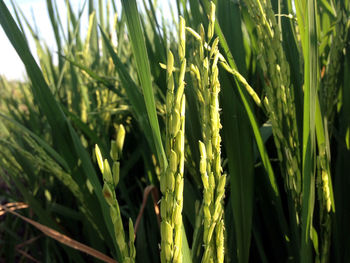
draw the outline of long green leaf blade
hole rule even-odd
[[[318,81],[317,79],[318,71],[317,31],[316,28],[316,1],[311,0],[304,4],[307,8],[305,13],[299,14],[299,17],[304,16],[306,28],[302,36],[302,40],[304,55],[304,109],[303,132],[303,156],[302,160],[303,182],[302,208],[301,221],[302,236],[301,247],[301,252],[300,256],[301,262],[311,262],[312,260],[311,238],[312,224],[315,196],[315,127],[315,121],[316,101]],[[296,10],[304,10],[300,8]]]
[[[150,124],[152,129],[152,133],[155,141],[155,146],[157,154],[158,160],[162,168],[165,168],[167,165],[167,161],[166,159],[160,132],[158,120],[156,110],[152,84],[150,67],[144,38],[142,31],[141,24],[136,2],[135,0],[122,0],[122,5],[126,14],[127,24],[133,52],[135,58],[138,74],[141,84],[142,88]]]

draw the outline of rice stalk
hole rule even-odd
[[[200,34],[189,28],[190,33],[195,36],[198,47],[195,59],[196,63],[191,65],[191,72],[196,80],[196,90],[198,98],[202,131],[202,140],[199,141],[200,159],[200,163],[199,168],[203,185],[203,223],[204,231],[203,236],[204,250],[202,262],[224,262],[224,215],[223,200],[225,192],[226,175],[222,173],[221,160],[221,143],[220,128],[221,130],[219,102],[220,83],[218,77],[219,72],[218,67],[219,56],[220,54],[218,50],[219,38],[214,39],[210,48],[206,49],[206,39],[203,26],[201,26]],[[214,35],[215,13],[215,6],[212,1],[209,16],[209,22],[207,34],[208,43],[210,43]]]
[[[125,137],[125,129],[123,125],[120,125],[117,130],[117,134],[116,139],[111,141],[111,147],[110,156],[113,161],[112,170],[110,167],[109,163],[107,159],[103,159],[101,152],[97,144],[95,147],[95,151],[97,162],[103,176],[104,185],[102,191],[104,197],[109,206],[110,210],[110,214],[114,228],[114,233],[123,262],[130,263],[135,262],[136,252],[134,245],[134,231],[133,224],[131,219],[129,219],[129,242],[127,242],[124,230],[118,202],[116,196],[115,189],[119,183],[120,173],[120,166],[119,159],[121,155]]]
[[[301,206],[301,193],[302,189],[301,176],[301,163],[299,147],[299,140],[297,131],[296,114],[293,88],[290,82],[290,70],[283,48],[281,40],[281,33],[274,14],[270,0],[260,0],[256,1],[248,0],[247,3],[248,9],[256,25],[259,49],[259,61],[263,74],[265,82],[264,89],[265,94],[264,105],[272,125],[272,129],[279,159],[281,163],[281,170],[284,176],[285,186],[293,201],[296,212],[296,221],[298,225],[300,221],[299,217]]]
[[[161,215],[162,219],[161,226],[161,259],[162,263],[178,262],[182,262],[183,258],[182,245],[182,211],[183,207],[184,169],[185,118],[185,97],[184,92],[185,84],[184,80],[186,68],[185,47],[185,20],[180,16],[179,31],[179,40],[178,50],[181,66],[178,81],[177,89],[175,89],[175,85],[173,73],[174,71],[174,57],[170,50],[168,53],[167,64],[167,84],[166,107],[166,146],[165,150],[167,158],[169,164],[160,179],[161,191],[163,195],[161,202]]]
[[[329,125],[333,122],[335,107],[338,101],[338,96],[341,85],[342,85],[340,75],[342,68],[344,57],[344,49],[346,45],[347,33],[348,35],[346,28],[347,24],[346,13],[338,7],[336,19],[331,40],[330,49],[328,56],[327,61],[325,68],[324,76],[322,76],[322,82],[320,86],[320,101],[322,109]]]

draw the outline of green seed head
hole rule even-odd
[[[200,82],[200,75],[198,67],[192,64],[191,63],[190,69],[191,71],[194,75],[198,82]]]
[[[213,158],[213,152],[211,139],[210,141],[209,139],[207,145],[206,143],[207,154],[207,158],[208,160],[212,160]]]
[[[216,237],[217,257],[218,263],[223,263],[224,261],[224,223],[222,219],[218,224],[216,228]]]
[[[203,184],[204,189],[207,189],[205,190],[209,189],[209,181],[206,171],[204,172],[206,173],[202,173],[201,176]]]
[[[177,134],[177,133],[180,129],[181,122],[180,118],[180,114],[178,110],[175,110],[172,115],[171,118],[171,125],[170,129],[172,137],[173,136]]]
[[[208,34],[208,39],[211,40],[214,34],[215,17],[215,13],[216,9],[215,4],[212,2],[211,2],[209,18],[208,32],[207,36]]]
[[[173,228],[167,221],[163,221],[161,225],[161,234],[166,243],[171,244],[173,243]]]
[[[167,213],[167,206],[166,199],[164,198],[162,198],[160,205],[161,205],[160,208],[161,216],[162,220],[165,220]]]
[[[168,87],[166,99],[166,108],[167,114],[170,114],[172,110],[173,107],[174,97],[173,91],[174,87],[174,81],[172,77],[170,78],[170,82],[168,82]]]
[[[118,151],[116,141],[112,140],[111,142],[111,146],[110,155],[113,161],[117,161],[119,157],[118,155]]]
[[[102,190],[103,195],[106,200],[110,206],[114,206],[114,200],[112,191],[107,183],[105,183]]]
[[[171,215],[174,207],[174,200],[173,195],[168,194],[165,196],[166,204],[166,213],[169,215]]]
[[[212,64],[212,78],[214,81],[218,81],[218,69],[217,65],[219,57],[219,52],[215,52],[214,55],[215,53],[214,58]]]
[[[175,226],[180,225],[182,222],[182,206],[180,206],[180,205],[176,203],[174,208],[173,215],[173,222]]]
[[[113,183],[115,187],[118,185],[120,176],[120,163],[118,162],[114,162],[113,165],[112,169],[113,177]]]
[[[217,36],[213,42],[212,47],[211,45],[210,56],[209,54],[210,59],[212,58],[214,53],[217,54],[219,54],[218,49],[219,38]]]
[[[213,221],[215,222],[221,217],[222,211],[222,207],[221,203],[219,199],[218,198],[215,202],[214,207],[215,207],[213,215]]]
[[[213,172],[210,172],[209,175],[209,181],[210,189],[215,189],[215,177]]]
[[[222,193],[226,192],[225,191],[226,178],[226,174],[225,174],[221,176],[220,176],[217,188],[217,194]]]
[[[176,136],[175,141],[175,151],[179,154],[184,153],[184,132],[181,130],[179,130]]]
[[[99,167],[101,172],[103,173],[104,169],[103,164],[103,160],[101,152],[97,144],[95,146],[95,151],[96,157],[98,164]]]
[[[213,195],[211,191],[210,192],[209,188],[205,188],[204,186],[205,191],[206,191],[203,198],[205,199],[203,200],[205,204],[209,206],[212,203],[213,199]],[[209,187],[209,186],[210,185],[206,186]],[[203,176],[202,179],[203,181]]]
[[[134,244],[134,240],[135,236],[134,231],[133,223],[130,217],[129,219],[129,238],[130,244],[134,245],[132,244]]]
[[[185,49],[186,45],[185,38],[185,21],[180,15],[179,30],[179,45],[178,49],[179,55],[181,62],[184,59],[185,55]]]
[[[186,100],[185,93],[182,97],[181,101],[181,105],[180,110],[181,120],[182,126],[184,126],[185,120],[184,122],[185,114]],[[183,127],[181,128],[183,129]]]
[[[191,28],[190,27],[186,27],[186,29],[191,35],[195,37],[195,39],[201,42],[202,40],[201,36],[195,31]]]
[[[209,223],[211,219],[211,215],[210,210],[208,206],[204,206],[203,211],[205,219],[205,221],[206,219]],[[207,227],[206,225],[203,227]]]
[[[170,262],[173,256],[173,251],[170,244],[169,243],[165,243],[164,249],[165,253],[165,257],[168,263],[169,262]]]
[[[179,79],[179,83],[183,82],[184,80],[186,69],[186,58],[184,58],[182,62],[180,72]],[[181,93],[180,95],[182,95]]]
[[[124,127],[123,125],[119,125],[117,133],[116,144],[117,144],[118,156],[121,156],[123,146],[125,138],[125,136],[126,132]]]
[[[200,172],[201,174],[205,174],[206,172],[206,168],[207,160],[206,151],[204,143],[203,144],[200,140],[199,142],[200,156],[200,166],[199,164]]]
[[[174,262],[181,262],[180,259],[182,259],[182,255],[180,254],[181,250],[182,242],[182,234],[180,226],[178,226],[178,232],[177,230],[175,234],[174,247]]]
[[[211,240],[212,239],[215,228],[215,224],[211,224],[208,232],[208,238],[207,236],[208,240]]]
[[[170,167],[169,170],[168,170],[166,178],[167,182],[167,186],[166,186],[168,191],[171,192],[173,192],[175,188],[175,180],[174,173],[176,172],[172,172]]]
[[[111,170],[107,159],[104,160],[103,169],[103,177],[104,181],[108,183],[109,184],[113,184],[113,179]]]
[[[174,69],[174,58],[172,53],[169,49],[167,59],[167,74],[170,75],[173,73]]]
[[[184,181],[180,174],[178,174],[176,178],[175,192],[175,196],[176,200],[182,200],[183,196]]]

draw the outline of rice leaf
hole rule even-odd
[[[318,83],[318,56],[317,43],[316,20],[316,1],[307,1],[306,10],[307,11],[298,15],[304,17],[306,26],[304,31],[301,35],[304,55],[304,109],[303,132],[303,152],[302,156],[303,186],[302,204],[301,225],[302,232],[301,235],[301,252],[300,256],[301,262],[310,262],[312,259],[311,235],[315,196],[315,127],[316,100]],[[297,12],[300,11],[297,7]]]
[[[144,96],[147,112],[152,131],[152,135],[154,139],[157,156],[159,162],[162,169],[163,169],[167,166],[167,162],[161,138],[157,114],[156,111],[155,102],[152,85],[151,74],[147,52],[144,37],[142,32],[140,19],[135,0],[122,0],[122,5],[126,14],[127,24],[132,47],[137,67],[137,70]]]

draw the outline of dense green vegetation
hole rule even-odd
[[[155,15],[162,7],[155,1],[121,0],[121,11],[113,0],[85,1],[81,10],[74,10],[67,0],[67,27],[64,28],[55,0],[46,0],[47,8],[56,42],[55,53],[40,38],[36,26],[31,24],[13,3],[15,17],[11,16],[4,2],[0,0],[0,24],[26,67],[28,78],[26,82],[10,82],[0,78],[0,261],[11,262],[102,262],[186,262],[350,262],[350,178],[348,174],[350,167],[350,2],[343,0],[245,0],[239,1],[173,0],[179,16],[173,14],[171,19]],[[34,39],[40,64],[36,63],[28,46],[28,38]],[[81,32],[83,9],[89,13],[88,32]],[[29,28],[30,36],[24,34],[24,28]]]

